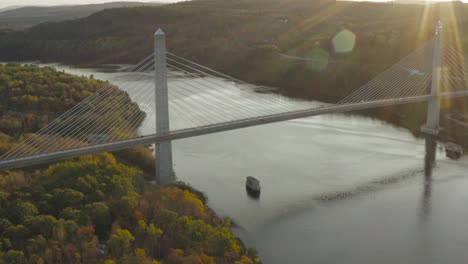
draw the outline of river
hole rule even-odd
[[[234,232],[247,244],[257,248],[263,262],[269,264],[344,263],[348,264],[377,263],[465,263],[468,258],[468,181],[467,177],[468,158],[464,157],[458,161],[447,160],[439,149],[436,168],[431,183],[425,183],[423,173],[424,141],[413,137],[408,131],[370,118],[350,115],[333,114],[254,127],[174,141],[173,145],[175,169],[177,177],[205,193],[208,198],[208,205],[220,215],[233,219],[236,225]],[[76,69],[65,66],[51,65],[67,72],[112,81],[128,77],[119,73],[88,69]],[[249,174],[261,180],[262,192],[259,200],[250,198],[245,192],[245,178]],[[151,133],[154,129],[154,123],[148,121],[141,129],[142,133]],[[319,102],[291,101],[292,103],[317,105]],[[175,115],[172,125],[182,125]],[[146,83],[152,80],[138,80]],[[137,102],[142,105],[148,102]]]

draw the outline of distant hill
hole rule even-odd
[[[153,5],[159,5],[159,3],[123,2],[113,2],[109,3],[88,5],[74,5],[52,6],[35,6],[13,7],[8,7],[4,9],[0,9],[0,25],[7,25],[15,27],[30,27],[45,22],[53,22],[79,18],[88,16],[93,13],[107,9],[123,7],[131,7]]]
[[[9,6],[2,8],[0,8],[0,12],[4,12],[10,10],[17,9],[22,7],[24,6],[19,6],[19,5],[17,6]]]

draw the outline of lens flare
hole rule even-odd
[[[340,53],[342,54],[351,52],[354,49],[356,41],[356,35],[352,32],[346,29],[344,29],[335,35],[332,40],[332,45],[335,52],[336,53]]]

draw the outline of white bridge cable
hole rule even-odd
[[[103,134],[112,128],[117,128],[123,133],[129,133],[130,131],[122,130],[127,126],[133,126],[134,130],[136,122],[140,121],[145,115],[133,100],[139,101],[147,97],[152,92],[151,89],[144,89],[139,87],[138,91],[131,100],[125,93],[117,98],[110,98],[114,100],[105,101],[103,105],[108,104],[112,104],[120,109],[126,109],[125,116],[128,117],[119,120],[119,116],[113,114],[109,117],[105,112],[92,112],[91,115],[96,115],[104,120],[96,126],[80,126],[80,121],[77,126],[73,127],[73,132],[70,134],[66,134],[67,137],[76,138],[83,140],[86,140],[89,135],[98,135]],[[117,136],[110,136],[111,141],[115,140]],[[118,121],[122,122],[119,126],[115,125]],[[70,146],[65,144],[65,148]],[[49,151],[52,149],[47,149],[44,151]],[[79,130],[84,127],[83,131]],[[97,106],[98,110],[101,106]]]
[[[107,115],[109,110],[106,106],[112,103],[116,107],[120,107],[129,105],[134,103],[128,99],[127,93],[123,92],[116,97],[111,97],[102,100],[94,105],[92,110],[98,109],[98,112],[92,111],[88,111],[80,116],[74,123],[68,125],[68,127],[64,127],[63,130],[57,132],[57,134],[64,134],[72,137],[81,138],[77,132],[83,133],[82,129],[93,129],[95,128],[83,122],[79,119],[85,119],[89,118],[93,116],[102,117]],[[105,119],[99,124],[105,124],[106,120]],[[74,130],[70,133],[67,133],[67,130],[71,130],[70,129]]]
[[[33,148],[37,144],[34,141],[46,134],[50,134],[56,131],[64,122],[68,122],[84,112],[87,108],[87,105],[91,105],[102,100],[104,98],[108,97],[110,91],[115,91],[115,85],[109,84],[99,89],[93,94],[61,115],[55,119],[49,124],[41,129],[11,150],[6,153],[0,157],[0,159],[7,159],[13,157],[22,151]],[[135,65],[137,66],[131,67],[131,69],[137,69],[139,65]]]
[[[178,94],[179,96],[175,97],[180,104],[184,106],[184,110],[189,112],[193,121],[197,121],[195,126],[200,126],[212,124],[221,123],[225,120],[222,113],[217,112],[217,109],[212,106],[203,103],[203,99],[199,100],[191,96],[193,94],[181,92],[186,89],[182,84],[177,84],[173,83],[171,86],[179,88],[180,89],[172,89],[173,92]],[[184,99],[189,97],[191,97],[189,101]],[[171,103],[173,100],[171,98]]]
[[[466,90],[468,83],[468,70],[467,66],[465,62],[465,57],[453,48],[449,46],[445,49],[445,53],[443,59],[442,83],[444,90],[451,91]],[[461,89],[457,89],[457,87],[461,87]]]
[[[468,82],[467,78],[459,75],[455,75],[457,77],[450,77],[454,75],[459,73],[458,72],[455,68],[459,68],[459,65],[447,63],[445,63],[445,67],[443,67],[441,79],[441,86],[440,88],[441,92],[450,92],[455,91],[466,90]]]
[[[222,98],[224,99],[217,103],[219,104],[223,104],[225,110],[230,109],[231,109],[231,111],[224,114],[231,114],[231,112],[239,111],[241,109],[245,109],[245,105],[242,106],[244,107],[232,109],[234,106],[227,103],[223,101],[230,100],[230,98]],[[211,89],[204,89],[203,88],[203,92],[200,93],[200,95],[208,99],[212,98],[216,99],[215,96],[214,98],[215,94]],[[187,86],[183,86],[184,89],[189,91],[189,93],[192,87],[193,88],[199,88],[199,90],[202,90],[198,85],[191,84],[189,89]],[[172,68],[177,68],[177,69],[186,73],[186,74],[190,74],[193,75],[193,73],[191,72],[186,71],[177,66],[173,65],[174,67]],[[208,86],[204,83],[201,83],[199,79],[194,81],[196,82],[203,86]],[[246,117],[250,117],[258,115],[258,113],[254,112],[252,112],[252,114]],[[151,70],[154,68],[149,66],[144,70]],[[215,85],[220,85],[218,84],[214,84],[213,82],[209,82],[210,86]],[[203,72],[203,75],[207,75],[211,76],[213,75],[209,74]],[[187,83],[187,81],[183,80],[182,81],[182,82]],[[206,94],[207,90],[211,94]],[[215,109],[210,109],[210,111],[211,111]],[[221,121],[226,121],[222,119],[221,119]],[[194,70],[192,67],[188,66]],[[219,117],[215,117],[218,118],[219,121]],[[215,76],[212,77],[216,78]],[[205,80],[202,81],[206,81],[206,78]],[[206,97],[209,96],[210,98]],[[186,96],[185,93],[184,96]],[[200,76],[195,76],[198,77]],[[168,90],[171,91],[173,90]]]
[[[288,103],[290,100],[283,96],[277,93],[273,92],[274,89],[263,86],[256,85],[252,87],[252,85],[246,82],[212,69],[189,60],[176,55],[172,53],[168,52],[169,57],[166,59],[176,63],[193,71],[195,71],[203,75],[207,75],[212,77],[216,79],[220,78],[232,81],[234,83],[238,83],[244,85],[240,87],[235,87],[244,91],[253,92],[257,94],[265,94],[274,95],[274,98],[279,102],[277,103],[282,104],[286,107],[290,106]],[[180,60],[181,60],[187,63],[180,62]],[[171,56],[176,59],[170,58]],[[189,70],[183,70],[187,72]]]
[[[188,113],[191,117],[193,123],[197,126],[219,123],[224,121],[223,115],[218,114],[216,109],[211,105],[203,103],[207,100],[200,101],[195,98],[201,94],[195,92],[187,85],[182,84],[179,79],[176,80],[172,80],[169,84],[170,90],[169,88],[170,103],[174,103],[174,107],[178,106],[185,109],[179,111]],[[196,118],[197,123],[194,122]],[[205,96],[202,98],[206,98]]]
[[[206,115],[207,111],[200,107],[196,105],[192,105],[192,104],[178,98],[175,98],[170,101],[171,103],[171,110],[175,110],[178,114],[183,116],[188,122],[193,126],[184,128],[192,128],[202,126],[208,124],[214,124],[213,119],[209,119]]]
[[[428,73],[423,74],[424,77],[419,78],[419,80],[413,81],[411,86],[407,87],[408,89],[403,90],[400,84],[403,83],[404,85],[404,78],[397,78],[396,77],[407,77],[407,73],[408,69],[401,69],[401,68],[397,70],[400,72],[398,76],[394,75],[394,76],[388,75],[388,81],[392,78],[396,78],[399,82],[395,84],[395,81],[386,83],[380,83],[382,87],[378,91],[378,99],[385,98],[401,97],[405,95],[417,95],[422,92],[426,89],[430,78],[430,74]],[[432,41],[430,41],[419,50],[426,51],[423,55],[427,55],[418,58],[418,63],[424,61],[431,61],[424,57],[432,54],[432,49],[427,49],[431,47]],[[388,90],[389,85],[394,85],[398,84],[395,86],[401,89]],[[427,68],[430,69],[432,63],[427,63]],[[413,54],[407,55],[409,56],[418,57]],[[411,66],[411,62],[405,67]],[[181,59],[184,59],[176,55],[174,55]],[[201,74],[207,74],[205,71]],[[210,69],[205,67],[203,68]],[[430,72],[426,71],[424,72]]]
[[[64,149],[74,146],[73,142],[70,142],[70,139],[81,141],[86,138],[82,135],[89,135],[88,131],[93,131],[93,129],[95,133],[96,128],[91,126],[83,126],[83,122],[78,122],[77,125],[68,125],[63,128],[62,131],[58,131],[57,134],[59,138],[57,139],[53,137],[47,141],[43,142],[41,147],[35,147],[35,153],[56,151],[58,149]],[[108,116],[103,112],[93,112],[89,111],[76,120],[83,121],[82,119],[89,117],[89,114],[97,116],[103,120],[102,124],[105,124],[104,120]],[[117,98],[118,99],[112,98],[114,100],[103,100],[103,105],[110,103],[114,103],[118,107],[125,101],[130,101],[127,99],[122,99],[126,97],[125,95],[122,95]],[[100,105],[96,105],[95,108],[99,109]],[[71,135],[68,131],[71,130]]]
[[[433,51],[430,49],[426,49],[426,52],[419,58],[414,61],[412,66],[420,72],[414,75],[408,73],[408,70],[404,71],[403,76],[398,76],[395,80],[399,79],[402,81],[395,81],[393,85],[399,89],[393,89],[395,92],[389,93],[384,98],[380,97],[377,99],[403,98],[412,96],[423,95],[428,87],[427,85],[430,80],[432,76],[432,71]],[[392,89],[388,89],[391,91]]]
[[[467,73],[466,67],[463,56],[458,53],[450,48],[447,48],[445,51],[444,55],[445,55],[442,60],[443,62],[443,66],[449,66],[449,70],[454,72],[459,76],[457,77],[465,78]]]
[[[191,66],[185,66],[190,68],[190,69],[213,78],[213,81],[210,82],[212,87],[213,85],[216,90],[221,90],[222,92],[231,94],[230,91],[235,90],[239,91],[238,97],[244,95],[246,96],[242,97],[244,101],[242,106],[248,105],[250,107],[256,110],[260,108],[265,110],[272,107],[265,108],[265,106],[270,106],[274,105],[278,108],[278,112],[286,112],[296,110],[296,104],[291,103],[292,100],[284,100],[285,97],[276,93],[271,92],[271,89],[267,90],[263,89],[262,91],[267,91],[265,92],[257,92],[262,90],[256,89],[258,90],[247,89],[243,86],[239,87],[231,84],[232,89],[219,89],[219,84],[213,82],[220,79],[218,77],[210,74],[190,67]],[[173,66],[187,74],[194,76],[198,76],[193,73],[171,64]],[[198,78],[206,81],[212,78]],[[235,84],[237,82],[231,81]]]
[[[256,93],[249,93],[244,97],[240,97],[240,90],[237,94],[235,89],[229,89],[235,93],[233,94],[226,93],[223,90],[219,91],[208,90],[208,92],[214,95],[214,100],[210,100],[213,96],[209,97],[211,98],[205,97],[208,100],[200,101],[200,104],[213,105],[216,109],[214,110],[220,111],[224,113],[224,122],[230,121],[237,120],[244,118],[256,117],[264,115],[267,108],[260,105],[254,105],[249,102],[254,101],[255,104],[254,97],[256,97]],[[200,85],[191,84],[190,87],[200,88],[201,92],[200,93],[201,97],[207,93],[206,87],[211,86],[208,84],[204,84],[205,80],[199,79],[198,78]],[[193,93],[189,87],[189,93]],[[238,100],[233,99],[234,95]],[[225,102],[229,102],[226,107]],[[209,84],[213,83],[208,81]]]
[[[110,85],[107,85],[77,105],[73,108],[57,118],[50,124],[39,131],[33,136],[29,138],[23,143],[27,143],[33,140],[37,137],[46,134],[51,134],[56,132],[58,128],[60,128],[62,124],[68,122],[84,112],[88,109],[90,104],[93,104],[100,101],[104,98],[108,97],[110,92],[115,92],[114,86]],[[17,148],[16,151],[21,150],[21,148]],[[9,154],[15,154],[10,152]]]
[[[33,150],[36,152],[47,152],[55,150],[58,148],[71,147],[69,146],[74,143],[69,141],[71,138],[80,142],[83,139],[76,133],[84,133],[81,131],[91,127],[89,124],[83,121],[94,116],[98,115],[91,111],[87,111],[75,119],[72,124],[65,124],[60,130],[55,132],[49,140],[45,142],[42,142],[42,146],[39,148],[37,147]],[[108,100],[103,100],[92,107],[95,109],[104,109],[103,106],[109,104]],[[97,116],[104,117],[101,113]],[[118,97],[123,99],[123,96]]]
[[[179,116],[181,116],[195,127],[199,126],[202,124],[213,122],[213,120],[207,119],[205,116],[206,113],[209,113],[210,109],[206,110],[205,108],[198,105],[192,105],[189,100],[186,100],[186,98],[191,96],[190,94],[186,94],[180,91],[180,89],[175,89],[172,87],[181,88],[180,84],[173,81],[175,80],[170,80],[169,85],[168,83],[169,89],[169,107],[177,112]],[[194,109],[200,111],[200,112],[194,111]],[[200,113],[204,114],[200,116]],[[203,121],[200,120],[203,119]]]
[[[233,109],[233,111],[229,111],[228,114],[236,113],[240,114],[240,117],[251,117],[258,116],[262,113],[258,110],[265,110],[265,109],[260,102],[265,101],[261,97],[254,92],[246,93],[242,94],[243,91],[234,86],[230,87],[232,89],[218,88],[223,85],[226,86],[226,83],[217,84],[205,77],[206,78],[197,78],[190,81],[192,82],[191,86],[197,88],[201,91],[201,94],[210,93],[210,95],[214,96],[215,101],[209,103],[217,105],[224,105],[226,109]],[[190,73],[176,66],[174,68],[183,72],[190,75]],[[193,83],[201,84],[197,85]],[[174,65],[169,65],[172,67]],[[182,78],[183,80],[187,78]],[[237,100],[233,98],[237,98]]]
[[[446,67],[442,73],[441,79],[440,92],[455,92],[466,91],[467,89],[468,83],[468,79],[464,78],[451,78],[446,76],[450,76],[450,73],[453,72],[451,69],[447,68]],[[457,66],[449,66],[452,67],[452,68]]]
[[[398,86],[397,94],[392,93],[386,96],[385,99],[390,98],[402,98],[423,95],[427,92],[428,85],[431,80],[432,74],[433,49],[432,45],[429,45],[425,52],[418,58],[414,60],[411,66],[418,70],[417,75],[408,77],[408,70],[404,71],[403,76],[397,76],[401,81],[394,84],[397,88]]]
[[[135,65],[124,69],[124,72],[136,74],[137,78],[131,80],[117,81],[100,88],[93,94],[64,113],[11,150],[1,156],[0,160],[13,159],[25,156],[43,154],[85,146],[91,146],[133,138],[140,136],[137,131],[142,125],[151,122],[155,123],[156,110],[154,81],[148,81],[154,78],[154,54],[151,54]],[[254,86],[242,81],[168,52],[167,60],[168,76],[174,76],[168,80],[168,86],[170,115],[177,115],[177,121],[184,129],[223,124],[252,118],[315,108],[311,103],[300,103],[273,92],[271,88],[260,86]],[[431,40],[340,101],[338,105],[403,98],[428,94],[428,87],[431,82],[434,41]],[[441,60],[443,65],[442,79],[446,81],[448,91],[461,83],[454,75],[465,82],[468,72],[463,57],[456,50],[444,44]],[[111,107],[116,107],[123,112],[118,115]],[[99,139],[99,135],[105,135],[104,141]],[[91,140],[95,135],[98,140]]]
[[[108,130],[113,127],[119,128],[117,132],[120,132],[126,134],[131,132],[131,128],[135,129],[135,124],[140,121],[141,124],[141,118],[144,118],[145,114],[141,111],[139,107],[135,107],[135,103],[131,100],[124,96],[122,99],[111,101],[106,103],[111,103],[120,109],[131,109],[126,111],[124,116],[128,118],[119,119],[118,115],[112,115],[108,117],[103,113],[98,113],[97,116],[104,117],[103,122],[100,122],[96,127],[90,126],[85,126],[83,131],[80,131],[81,127],[75,127],[74,131],[79,131],[79,133],[68,134],[67,137],[78,138],[84,140],[86,140],[89,135],[99,135],[106,134],[110,135]],[[146,97],[152,90],[148,90],[141,96],[134,96],[133,100],[140,100]],[[119,136],[115,135],[110,137],[110,141],[115,141]],[[145,91],[145,89],[139,89],[139,92]],[[118,121],[120,121],[120,125],[116,125]],[[127,132],[126,127],[130,127]],[[49,149],[45,150],[49,152]],[[91,113],[94,115],[96,113]],[[132,120],[130,122],[127,120]]]
[[[380,100],[401,98],[403,93],[407,93],[412,94],[413,91],[417,89],[422,81],[420,76],[409,76],[408,69],[415,67],[419,69],[423,69],[423,73],[427,69],[420,66],[427,60],[424,55],[428,55],[425,53],[421,54],[415,54],[416,58],[411,61],[406,63],[401,67],[397,67],[397,72],[387,76],[387,78],[379,83],[377,83],[377,90],[370,89],[370,94],[363,98],[358,98],[365,101]],[[429,74],[425,73],[421,76],[427,76]]]
[[[256,86],[255,90],[234,86],[236,90],[240,90],[242,92],[249,92],[248,96],[244,97],[243,100],[242,105],[236,107],[238,112],[241,108],[245,113],[246,111],[253,114],[243,113],[246,118],[251,117],[265,115],[275,113],[287,112],[291,111],[298,110],[296,104],[287,103],[290,100],[284,100],[284,96],[272,92],[270,88],[265,88]],[[204,66],[193,62],[168,52],[169,57],[166,59],[169,61],[168,65],[180,71],[198,78],[200,78],[194,81],[198,83],[207,81],[211,85],[202,84],[207,87],[220,86],[212,81],[209,81],[210,78],[203,78],[207,76],[212,77],[215,81],[220,75],[223,79],[227,79],[236,83],[240,83],[247,84],[247,83]],[[225,101],[232,97],[232,93],[227,96],[223,96],[223,100]],[[217,89],[224,93],[230,93],[231,91],[227,89]],[[272,112],[272,106],[276,105],[276,110]],[[231,108],[231,105],[226,105],[226,108]],[[188,64],[180,62],[180,60],[187,62]],[[273,95],[268,98],[264,95]],[[214,94],[212,90],[207,92]],[[170,56],[177,58],[177,60],[172,58]],[[256,91],[260,91],[264,93],[254,92]],[[236,97],[240,97],[239,93]],[[262,113],[258,111],[262,109]],[[193,87],[197,85],[190,85]],[[175,62],[178,66],[174,65]],[[153,66],[149,69],[152,70]],[[195,73],[201,73],[199,75]],[[180,68],[182,67],[187,69]]]
[[[116,97],[111,97],[105,98],[96,104],[94,104],[92,108],[87,110],[101,109],[101,111],[87,111],[83,113],[77,118],[75,119],[73,123],[61,128],[59,131],[55,131],[54,134],[61,136],[67,137],[71,137],[81,139],[75,132],[80,131],[83,125],[88,125],[80,122],[83,117],[87,117],[90,115],[96,115],[100,117],[104,117],[104,111],[108,109],[101,107],[112,102],[109,100],[113,100],[113,103],[117,106],[121,104],[121,103],[125,101],[130,104],[131,100],[128,100],[128,96],[126,92],[119,90],[120,95]],[[73,134],[65,133],[65,132],[71,129]],[[62,143],[61,141],[57,143]]]
[[[219,89],[220,85],[226,86],[226,82],[219,83],[215,83],[220,78],[211,74],[192,67],[191,66],[183,65],[191,70],[191,71],[186,70],[173,64],[169,63],[169,66],[177,70],[182,72],[186,75],[190,75],[197,78],[189,81],[193,82],[190,86],[198,88],[204,92],[207,90],[213,95],[220,94],[219,99],[215,99],[221,102],[210,102],[210,104],[218,105],[223,104],[223,100],[231,102],[225,108],[232,108],[231,105],[235,105],[235,112],[242,114],[241,110],[246,110],[250,113],[243,113],[242,116],[237,116],[234,118],[229,118],[225,120],[226,122],[240,119],[240,117],[246,117],[244,118],[263,116],[261,115],[271,114],[271,104],[278,101],[289,108],[283,106],[274,113],[293,111],[298,109],[291,109],[291,106],[296,106],[293,104],[286,105],[283,100],[278,100],[278,97],[275,93],[274,96],[270,96],[271,99],[265,98],[265,96],[270,94],[260,94],[249,89],[243,89],[232,85],[231,89]],[[242,102],[230,99],[236,94],[238,98],[243,100]],[[216,92],[209,89],[205,87],[214,88]],[[199,83],[202,87],[193,84],[194,83]],[[201,73],[199,75],[195,74],[193,71]],[[238,93],[233,94],[232,91],[238,91]],[[266,104],[261,104],[258,102],[265,102]],[[265,113],[266,110],[270,110],[270,112]],[[241,96],[243,92],[246,96]],[[264,106],[269,106],[268,108]],[[277,100],[270,100],[275,99]]]
[[[176,80],[187,85],[183,85],[179,86],[190,94],[194,95],[192,98],[196,96],[205,98],[206,100],[201,101],[198,103],[214,107],[214,109],[218,109],[225,114],[223,116],[230,115],[236,111],[240,111],[234,100],[232,100],[231,96],[220,96],[223,92],[216,91],[212,89],[211,83],[207,82],[203,83],[199,78],[191,80],[189,80],[186,78],[180,78]],[[216,107],[218,105],[223,106],[222,108]],[[254,117],[257,113],[253,112]]]
[[[47,134],[56,129],[60,126],[59,122],[63,121],[62,118],[66,121],[74,119],[77,115],[84,111],[87,108],[82,106],[85,104],[98,101],[106,96],[106,89],[110,89],[112,86],[105,86],[95,93],[65,113],[54,120],[48,125],[44,127],[33,135],[18,145],[18,147],[6,153],[2,157],[2,159],[7,158],[19,151],[23,148],[29,147],[28,143],[31,143],[38,137],[42,135]]]
[[[198,119],[197,127],[200,124],[210,123],[211,124],[221,122],[224,120],[222,116],[220,117],[219,113],[216,113],[217,108],[216,110],[213,106],[203,103],[207,100],[205,96],[203,96],[204,101],[197,100],[196,101],[196,97],[200,97],[200,94],[195,92],[187,85],[185,85],[178,80],[177,81],[173,80],[169,85],[170,89],[169,90],[170,102],[177,100],[177,102],[185,106],[187,111],[194,118]],[[194,109],[200,111],[195,113]],[[201,118],[204,121],[200,121]],[[211,119],[208,117],[211,116]]]
[[[234,81],[235,82],[246,85],[253,85],[251,84],[233,77],[220,72],[205,66],[181,57],[175,54],[167,51],[168,59],[169,60],[171,56],[175,58],[186,62],[200,68],[212,73],[211,75],[215,74],[222,78]],[[271,93],[271,89],[268,88],[263,86],[255,86],[259,89],[265,92]]]
[[[420,55],[421,49],[411,54],[401,61],[359,89],[353,95],[349,96],[341,101],[340,104],[345,103],[358,103],[362,101],[367,101],[387,99],[393,97],[397,94],[398,90],[402,90],[401,86],[408,81],[409,76],[408,71],[412,70],[415,59],[419,62],[421,57]],[[423,47],[424,51],[428,47]]]
[[[148,56],[141,60],[136,64],[128,68],[125,68],[121,71],[124,72],[137,72],[141,71],[140,68],[144,65],[146,65],[154,63],[154,53],[152,53],[148,55]]]
[[[448,47],[446,50],[447,55],[450,56],[451,56],[451,60],[458,65],[460,74],[462,76],[463,76],[465,79],[468,74],[468,67],[466,63],[465,55],[464,54],[460,54],[460,52],[451,47]]]
[[[242,97],[244,101],[249,101],[246,104],[254,108],[256,108],[264,103],[268,104],[272,104],[271,98],[275,98],[275,101],[278,105],[283,107],[283,112],[290,111],[291,104],[287,101],[283,99],[283,97],[270,91],[263,93],[256,92],[256,91],[251,89],[247,89],[244,87],[239,87],[234,85],[230,85],[232,89],[227,89],[219,88],[219,84],[215,83],[214,80],[218,80],[220,78],[218,77],[194,68],[182,64],[182,67],[186,67],[193,71],[199,72],[204,76],[206,75],[214,79],[213,81],[209,81],[209,78],[204,77],[200,77],[194,73],[169,63],[167,64],[172,67],[189,75],[193,76],[198,79],[202,79],[210,82],[210,86],[215,90],[223,92],[228,93],[228,97],[233,94],[228,91],[238,90],[240,92],[236,95],[239,97],[242,95],[249,95]],[[275,95],[272,97],[270,97],[270,100],[264,97],[265,94],[270,95]],[[256,97],[255,101],[252,99]],[[227,83],[223,83],[224,85]],[[181,62],[175,62],[180,63]]]
[[[411,68],[410,66],[416,58],[421,57],[419,52],[415,52],[395,65],[390,69],[385,72],[372,80],[354,93],[354,97],[350,96],[346,99],[346,98],[341,102],[356,102],[383,99],[390,97],[395,97],[398,92],[402,90],[400,84],[404,81],[404,77],[408,76],[408,72]]]
[[[338,102],[338,104],[357,103],[376,99],[372,96],[377,95],[379,99],[383,98],[387,95],[390,95],[391,91],[387,90],[391,85],[401,81],[402,77],[408,77],[408,72],[412,70],[416,70],[422,65],[415,65],[414,62],[420,62],[429,50],[432,52],[433,41],[431,40],[414,52],[408,55],[387,70],[383,72],[366,84],[353,92],[348,96]],[[397,79],[394,77],[400,77]]]
[[[179,129],[185,129],[199,126],[200,123],[204,123],[198,120],[194,120],[199,118],[194,114],[194,109],[189,106],[188,105],[184,97],[182,96],[175,96],[171,93],[168,95],[175,98],[170,98],[169,104],[170,110],[174,110],[178,115],[178,116],[183,118],[183,124],[188,123],[192,124],[192,126],[183,126],[180,128],[176,128]],[[174,84],[169,84],[169,88],[170,87],[174,86]]]
[[[21,143],[15,148],[4,154],[1,158],[4,159],[15,157],[22,154],[27,154],[35,151],[36,148],[43,149],[43,143],[50,144],[47,140],[40,140],[46,136],[52,135],[52,138],[48,140],[57,143],[61,143],[53,138],[61,135],[58,132],[68,128],[62,126],[66,123],[78,119],[75,117],[81,116],[94,107],[97,103],[106,102],[108,98],[118,99],[122,97],[127,97],[127,92],[114,88],[116,84],[122,85],[118,82],[113,85],[107,85],[74,107],[57,118],[48,125],[26,140]],[[109,92],[114,93],[116,92],[121,94],[116,97],[109,96]],[[131,67],[135,69],[139,67]]]

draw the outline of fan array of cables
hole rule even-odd
[[[154,105],[145,107],[136,103],[150,94],[148,93],[154,93],[154,84],[151,88],[148,82],[144,80],[149,78],[143,75],[139,75],[131,80],[117,81],[112,84],[105,85],[93,94],[58,117],[53,121],[22,142],[17,146],[1,156],[1,160],[13,159],[21,157],[43,154],[90,145],[100,144],[106,142],[112,142],[137,136],[137,129],[148,121],[147,116],[152,114],[155,110]],[[124,90],[131,90],[135,91],[131,96]],[[138,65],[131,68],[131,70],[138,70]]]
[[[0,160],[6,160],[86,146],[119,141],[155,133],[156,117],[154,70],[154,55],[150,55],[137,64],[118,73],[122,78],[100,89],[95,93],[63,114],[13,149],[1,156]],[[268,87],[252,85],[174,54],[167,52],[168,85],[171,131],[209,126],[259,117],[315,108],[320,106],[319,103],[286,98]],[[434,40],[431,40],[415,51],[337,103],[339,105],[422,96],[430,93],[434,53]],[[456,91],[465,89],[468,71],[464,61],[464,56],[455,49],[444,43],[442,47],[442,91]]]

